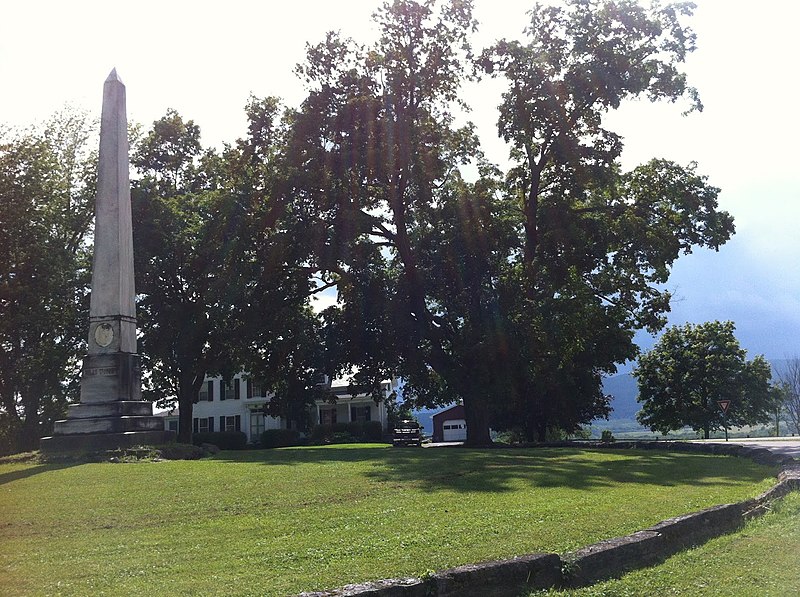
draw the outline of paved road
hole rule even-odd
[[[796,458],[800,458],[800,437],[795,438],[782,438],[778,439],[762,438],[731,438],[728,443],[734,443],[752,447],[765,448],[778,453],[788,455]],[[725,443],[724,440],[698,440],[704,443]]]
[[[800,437],[793,438],[782,438],[778,439],[764,438],[731,438],[728,443],[768,449],[777,453],[788,455],[800,460]],[[463,442],[449,442],[447,443],[435,443],[422,444],[423,447],[433,448],[434,447],[451,447],[463,445]],[[713,443],[726,444],[724,440],[715,440],[690,440],[694,443]]]

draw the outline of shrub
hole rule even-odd
[[[238,431],[227,431],[223,432],[194,433],[192,437],[193,444],[200,445],[204,443],[213,444],[223,450],[241,450],[246,448],[247,444],[247,437],[245,433]]]
[[[339,423],[331,425],[318,425],[312,428],[310,435],[311,442],[316,444],[325,443],[342,443],[363,442],[371,442],[380,441],[382,437],[382,428],[380,422],[376,421],[370,421],[363,423],[359,422]]]
[[[369,421],[363,424],[362,440],[366,442],[378,442],[382,440],[383,430],[380,421]]]
[[[344,429],[341,430],[341,432],[350,434],[354,440],[361,440],[364,432],[364,423],[358,422],[350,422],[344,424]]]
[[[332,435],[332,430],[330,425],[315,425],[311,430],[309,437],[310,441],[315,444],[324,443],[326,439]]]
[[[516,427],[509,430],[498,433],[494,439],[499,443],[511,445],[517,445],[525,443],[527,440],[522,430]]]
[[[263,432],[260,438],[261,447],[266,448],[274,448],[279,447],[294,446],[300,444],[300,435],[298,431],[289,429],[271,429]]]
[[[606,443],[611,443],[615,441],[612,431],[611,431],[607,429],[602,431],[601,438],[601,442]]]
[[[208,455],[200,446],[189,444],[175,443],[158,445],[153,447],[160,453],[161,458],[169,460],[195,460]]]
[[[571,434],[571,438],[576,439],[581,439],[586,440],[591,439],[591,427],[580,427],[579,429]]]

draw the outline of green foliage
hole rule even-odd
[[[264,448],[272,448],[294,446],[299,445],[300,441],[300,436],[298,431],[289,429],[270,429],[265,431],[261,434],[260,441],[260,446]]]
[[[381,441],[382,437],[382,430],[381,423],[377,421],[370,421],[365,423],[355,422],[347,422],[337,423],[330,425],[316,425],[311,429],[310,438],[311,442],[316,444],[343,443],[365,442],[369,443]]]
[[[298,183],[321,222],[315,259],[324,279],[336,284],[340,303],[325,314],[332,362],[343,371],[356,367],[365,386],[395,373],[405,378],[404,399],[412,406],[436,406],[464,400],[469,445],[489,444],[488,429],[520,428],[529,439],[543,440],[551,427],[572,435],[586,422],[609,413],[609,398],[601,392],[602,376],[638,353],[633,338],[635,329],[658,330],[664,325],[671,295],[660,289],[674,260],[694,246],[720,247],[733,233],[732,217],[717,209],[717,191],[694,167],[656,160],[626,173],[619,166],[622,138],[603,127],[603,115],[632,98],[676,100],[686,96],[694,108],[702,107],[679,67],[694,47],[694,34],[681,22],[691,11],[690,5],[644,8],[632,2],[587,2],[575,0],[556,6],[535,6],[524,42],[498,42],[476,61],[487,72],[505,76],[510,84],[500,107],[499,133],[510,145],[514,166],[505,176],[484,160],[472,125],[456,128],[450,110],[461,84],[473,75],[475,62],[470,45],[473,23],[470,2],[389,2],[376,15],[380,36],[376,43],[366,48],[333,35],[309,49],[307,62],[298,69],[310,91],[294,122],[292,163],[305,168]],[[478,180],[469,183],[460,177],[460,165],[477,164]]]
[[[591,427],[582,427],[569,435],[573,439],[579,439],[586,440],[590,439],[592,434]]]
[[[780,366],[776,372],[777,383],[776,392],[776,398],[777,402],[776,409],[779,413],[784,413],[790,424],[792,433],[800,436],[800,358],[793,357]]]
[[[244,432],[234,431],[222,431],[218,432],[214,432],[192,433],[192,443],[196,446],[200,446],[203,444],[211,444],[216,446],[222,450],[244,450],[247,446],[247,437]]]
[[[151,386],[145,394],[160,398],[163,406],[179,403],[181,441],[189,442],[193,406],[206,374],[220,374],[226,378],[244,369],[275,395],[269,406],[275,410],[287,400],[306,400],[321,363],[316,321],[308,305],[311,284],[307,271],[298,265],[304,261],[307,245],[298,241],[292,227],[303,227],[287,208],[281,173],[282,132],[277,99],[251,99],[247,106],[248,136],[221,152],[201,149],[198,126],[172,111],[156,121],[135,150],[132,162],[142,176],[133,182],[132,199],[139,318],[142,350]],[[298,421],[296,411],[270,412]]]
[[[527,439],[525,435],[520,429],[512,429],[514,428],[497,433],[495,436],[495,441],[502,444],[517,445],[525,443]]]
[[[774,483],[773,470],[742,459],[648,451],[536,450],[396,450],[389,447],[336,446],[224,452],[211,459],[119,465],[101,463],[72,466],[19,463],[0,464],[0,513],[0,562],[5,594],[140,595],[149,593],[223,595],[234,593],[285,596],[383,578],[418,577],[427,571],[539,552],[565,552],[608,538],[627,534],[673,516],[756,496]],[[776,541],[794,534],[795,524],[772,528]],[[788,564],[797,551],[785,549],[781,561],[789,575],[797,570]],[[749,555],[762,562],[769,559],[755,549]]]
[[[383,431],[380,421],[368,421],[363,424],[361,436],[362,441],[370,443],[382,441]]]
[[[175,443],[152,446],[161,458],[168,460],[196,460],[208,456],[208,453],[199,446],[191,444]]]
[[[714,321],[696,325],[675,326],[666,331],[651,351],[641,356],[634,372],[639,388],[639,400],[643,406],[637,417],[640,423],[662,433],[690,426],[696,431],[702,431],[707,439],[711,431],[722,429],[724,424],[731,426],[753,425],[768,422],[775,405],[775,391],[770,387],[771,369],[764,357],[759,355],[749,362],[734,333],[734,323]],[[718,400],[730,400],[730,405],[726,414],[720,408]]]
[[[614,435],[611,431],[606,429],[602,431],[601,436],[601,442],[606,443],[611,443],[615,441]]]
[[[296,118],[297,162],[303,164],[308,175],[300,182],[326,226],[316,261],[326,277],[337,284],[340,305],[326,312],[332,360],[340,370],[358,369],[357,384],[376,388],[382,379],[399,375],[405,379],[404,398],[410,406],[449,404],[459,397],[473,405],[467,412],[470,444],[489,443],[485,404],[471,389],[476,386],[483,395],[503,387],[502,383],[489,387],[498,358],[484,349],[502,341],[494,324],[497,300],[492,288],[505,252],[494,247],[510,238],[512,224],[492,216],[502,210],[491,201],[497,187],[496,172],[482,159],[472,125],[455,128],[450,110],[462,82],[471,76],[469,35],[474,27],[470,2],[388,2],[376,15],[380,39],[367,49],[330,34],[324,42],[309,48],[307,62],[298,69],[309,85],[309,94]],[[476,158],[483,178],[475,185],[462,181],[457,168]]]
[[[388,429],[394,429],[400,421],[407,420],[415,420],[410,407],[404,402],[399,402],[394,399],[390,399],[385,402],[385,404],[387,415],[387,423]]]
[[[53,420],[64,417],[67,401],[76,399],[80,365],[78,357],[86,347],[84,337],[88,316],[87,294],[89,254],[86,244],[93,216],[96,161],[96,153],[88,148],[96,127],[85,114],[68,110],[54,116],[41,126],[16,133],[0,131],[0,453],[33,449],[41,436],[51,433]]]
[[[507,393],[507,404],[497,404],[492,423],[494,429],[522,426],[529,437],[543,440],[549,427],[559,427],[570,433],[593,418],[609,414],[609,404],[601,389],[602,376],[615,370],[615,364],[637,356],[632,331],[642,328],[656,330],[663,326],[671,295],[655,285],[665,281],[673,261],[696,245],[716,248],[733,234],[732,217],[717,209],[717,191],[695,169],[656,159],[625,174],[618,165],[623,139],[603,126],[603,117],[626,99],[641,97],[674,101],[685,95],[697,109],[701,105],[678,67],[694,48],[694,34],[679,21],[691,12],[690,5],[644,8],[632,2],[574,0],[555,5],[535,5],[524,42],[502,40],[484,52],[479,62],[487,73],[500,74],[510,82],[500,107],[498,132],[511,146],[510,156],[515,165],[506,175],[505,191],[521,212],[520,237],[499,287],[508,314],[512,362],[508,368],[518,373]]]

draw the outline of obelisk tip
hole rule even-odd
[[[117,73],[116,68],[115,69],[114,67],[106,80],[106,82],[118,81],[116,82],[122,83],[121,79]]]

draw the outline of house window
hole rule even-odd
[[[239,414],[234,416],[219,416],[220,426],[220,431],[241,431],[241,418]]]
[[[265,430],[265,418],[263,413],[250,413],[250,437],[251,441],[255,441],[259,439],[261,435]]]
[[[225,381],[224,380],[220,382],[220,400],[233,399],[240,399],[241,395],[241,380],[237,377],[236,379]]]
[[[168,430],[171,431],[178,432],[178,420],[172,420],[168,421]]]
[[[220,383],[220,400],[234,399],[235,395],[233,380],[227,380],[229,381],[222,380]]]
[[[355,422],[359,422],[363,423],[371,420],[371,406],[367,405],[368,406],[351,406],[351,421]]]
[[[214,420],[212,416],[207,418],[193,418],[193,433],[199,433],[214,432]]]
[[[247,398],[259,397],[263,396],[261,385],[257,383],[250,379],[247,379]]]
[[[201,387],[198,394],[198,401],[213,401],[213,381],[206,381]]]
[[[325,425],[334,425],[337,421],[337,415],[335,407],[330,407],[326,408],[320,408],[320,424]]]

